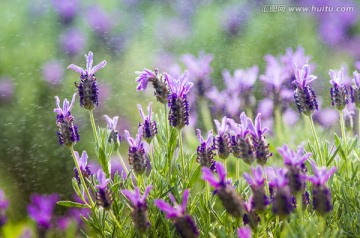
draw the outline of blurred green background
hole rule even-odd
[[[347,64],[351,73],[355,68],[354,63],[360,58],[358,13],[357,2],[348,1],[332,3],[355,5],[354,11],[347,15],[334,13],[323,14],[298,12],[263,12],[264,5],[275,4],[267,1],[155,0],[122,0],[92,1],[2,0],[0,11],[0,185],[11,202],[8,214],[11,221],[22,221],[26,216],[26,207],[31,193],[59,193],[62,199],[70,199],[72,195],[71,180],[73,176],[73,162],[67,149],[58,145],[54,110],[56,94],[61,99],[70,98],[77,90],[73,83],[78,80],[78,74],[65,68],[72,63],[85,68],[84,54],[91,50],[94,54],[94,65],[105,59],[109,64],[96,75],[100,86],[100,105],[94,112],[97,125],[105,126],[104,114],[111,116],[119,115],[119,130],[122,135],[124,128],[134,132],[140,119],[136,106],[139,102],[144,108],[149,100],[154,100],[151,90],[137,93],[135,79],[137,70],[158,68],[165,72],[175,63],[186,69],[179,57],[188,53],[196,55],[202,51],[213,55],[211,79],[221,89],[224,85],[221,73],[223,69],[233,70],[259,64],[261,75],[266,67],[265,54],[282,55],[288,47],[295,49],[301,45],[317,66],[314,74],[318,76],[317,89],[324,93],[324,102],[328,103],[327,94],[330,87],[328,73],[329,68],[339,69],[343,64]],[[78,151],[87,150],[93,160],[92,134],[87,111],[79,107],[78,100],[72,112],[82,140],[75,146]],[[296,6],[309,5],[309,1],[295,1],[282,1],[285,6]],[[326,35],[341,34],[339,39],[328,39]],[[121,149],[124,156],[127,148],[124,142]],[[257,98],[263,98],[262,92],[258,91]],[[316,4],[326,4],[331,1],[320,1]],[[155,113],[161,108],[155,103]],[[335,21],[326,28],[329,21]]]

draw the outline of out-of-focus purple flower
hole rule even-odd
[[[39,229],[44,230],[48,230],[51,226],[52,218],[54,209],[57,202],[59,198],[60,197],[56,194],[45,195],[33,194],[30,199],[31,199],[31,204],[29,204],[27,208],[29,215],[36,223]]]
[[[291,149],[286,145],[282,146],[284,147],[278,148],[278,151],[284,159],[284,163],[287,168],[287,173],[286,175],[288,180],[288,184],[292,193],[294,194],[299,193],[304,191],[306,184],[304,177],[307,170],[305,165],[305,161],[313,154],[309,153],[304,154],[304,149],[302,145],[298,146],[297,152]]]
[[[143,131],[143,137],[149,144],[151,141],[157,133],[157,126],[156,122],[151,120],[152,118],[152,102],[150,102],[147,108],[148,110],[148,115],[146,116],[140,104],[137,104],[140,114],[143,120],[143,122],[139,124],[139,127],[142,127]]]
[[[9,203],[5,196],[4,190],[0,189],[0,228],[7,222],[6,211],[8,207]]]
[[[196,129],[197,133],[198,141],[199,139],[200,144],[197,148],[197,157],[196,161],[201,165],[199,166],[204,166],[209,168],[213,170],[216,170],[214,162],[215,162],[213,158],[215,154],[214,152],[215,148],[213,137],[213,132],[211,129],[208,133],[206,139],[203,138],[199,129]]]
[[[107,123],[107,127],[110,132],[110,137],[109,135],[108,141],[109,143],[113,142],[116,146],[116,150],[121,140],[121,137],[118,132],[117,127],[119,117],[117,116],[116,116],[111,119],[108,115],[104,115],[104,117]]]
[[[353,118],[355,114],[355,111],[350,109],[349,107],[348,107],[343,110],[343,114],[345,125],[346,128],[350,130],[352,130],[354,127],[354,120]]]
[[[266,195],[264,187],[265,183],[265,177],[262,170],[261,166],[257,166],[256,168],[251,168],[252,173],[252,177],[249,173],[244,173],[243,175],[246,181],[249,183],[253,193],[252,201],[252,205],[255,209],[257,211],[263,211],[269,203],[269,199]]]
[[[93,110],[98,104],[98,87],[96,81],[95,73],[106,65],[107,63],[105,60],[101,62],[96,66],[92,67],[93,63],[93,54],[91,51],[87,54],[85,54],[86,64],[86,70],[76,65],[72,64],[67,67],[67,69],[71,69],[75,71],[80,74],[80,78],[81,80],[79,84],[76,84],[79,93],[80,99],[80,106],[88,110]]]
[[[315,119],[324,127],[328,128],[333,126],[338,122],[339,118],[339,113],[334,109],[330,108],[326,108],[319,111],[319,112],[315,114]]]
[[[144,71],[136,71],[135,73],[139,75],[136,79],[136,81],[138,84],[137,89],[138,91],[142,91],[146,89],[149,82],[151,82],[155,91],[154,93],[158,101],[164,104],[166,104],[168,100],[169,93],[169,89],[167,83],[167,79],[168,75],[166,74],[160,74],[158,68],[153,71],[150,70],[145,68]]]
[[[288,108],[283,114],[283,119],[284,123],[290,126],[296,125],[294,124],[299,120],[299,116],[298,112],[297,112],[291,108]]]
[[[186,54],[181,57],[181,59],[184,63],[188,69],[189,79],[194,82],[195,86],[197,90],[197,94],[200,96],[204,95],[204,94],[209,88],[211,84],[210,75],[212,71],[210,64],[214,57],[210,54],[205,54],[204,52],[200,52],[198,57],[197,59],[194,55],[188,54]]]
[[[264,82],[274,90],[279,92],[281,87],[285,80],[289,78],[289,74],[288,73],[284,68],[284,67],[274,56],[270,55],[266,55],[265,57],[266,63],[267,61],[266,71],[264,75],[260,75],[260,80]]]
[[[242,112],[240,115],[240,124],[234,123],[236,122],[232,119],[227,119],[227,122],[232,130],[234,134],[235,135],[231,135],[231,150],[233,154],[235,157],[243,159],[245,163],[251,164],[254,160],[255,159],[254,154],[254,150],[253,143],[250,136],[248,136],[249,132],[248,127],[248,118],[245,113],[246,112]]]
[[[0,79],[0,101],[8,102],[9,101],[12,99],[14,92],[14,85],[13,81],[10,78],[4,77]]]
[[[189,190],[186,189],[183,194],[182,204],[178,205],[174,196],[170,192],[169,195],[170,199],[175,206],[172,206],[163,200],[159,199],[155,200],[155,205],[161,210],[166,213],[166,218],[173,220],[176,229],[182,238],[188,237],[191,238],[195,238],[199,236],[199,232],[193,219],[191,216],[186,214],[186,208],[189,194]]]
[[[215,162],[216,171],[219,178],[214,175],[212,170],[206,167],[202,167],[202,179],[206,181],[215,188],[215,193],[217,194],[226,210],[229,214],[235,217],[241,217],[244,212],[244,205],[242,200],[240,196],[236,193],[235,189],[231,185],[231,181],[226,179],[226,172],[224,166],[219,162]]]
[[[99,169],[96,175],[98,180],[99,184],[94,187],[97,189],[96,197],[97,201],[97,204],[101,206],[105,209],[110,209],[113,200],[112,195],[110,189],[109,190],[108,185],[110,181],[110,179],[107,179],[105,174],[102,169]]]
[[[265,98],[261,100],[258,105],[257,112],[262,114],[261,115],[265,118],[267,118],[272,117],[273,113],[273,108],[274,108],[273,104],[273,100],[272,100],[269,98]]]
[[[113,26],[113,22],[111,18],[107,12],[99,6],[94,5],[88,10],[87,15],[88,22],[92,30],[96,32],[98,35],[102,35],[107,33],[111,30]]]
[[[218,156],[223,159],[224,159],[228,158],[231,152],[231,138],[229,133],[228,132],[229,126],[227,122],[227,117],[223,117],[221,123],[218,120],[214,120],[217,130],[217,135],[214,139],[217,152]]]
[[[72,22],[76,15],[79,11],[79,5],[80,5],[78,0],[52,0],[53,4],[56,11],[58,13],[61,20],[64,24],[69,24]]]
[[[76,151],[74,151],[75,157],[78,162],[80,168],[80,172],[81,172],[84,178],[89,178],[92,174],[88,165],[87,164],[88,156],[86,151],[83,151],[81,157],[80,157],[78,152]],[[79,185],[81,182],[79,175],[79,172],[77,168],[74,168],[75,176],[76,180],[77,179]]]
[[[73,124],[73,117],[71,114],[71,110],[74,104],[75,100],[76,93],[75,93],[72,98],[70,105],[67,99],[64,99],[63,106],[63,108],[60,107],[60,101],[59,97],[55,96],[56,102],[56,107],[53,111],[57,113],[57,117],[56,121],[58,129],[57,134],[60,145],[65,145],[69,147],[76,143],[76,142],[80,140],[80,138],[76,125]]]
[[[127,130],[125,130],[125,138],[129,144],[128,154],[129,158],[129,163],[136,174],[142,174],[146,171],[147,174],[151,173],[150,172],[151,167],[147,165],[149,165],[150,161],[148,156],[144,149],[144,146],[141,139],[143,136],[143,130],[141,126],[138,128],[138,132],[134,140],[133,138],[132,138]]]
[[[246,69],[238,69],[234,71],[234,76],[231,76],[230,72],[228,70],[224,70],[222,73],[223,78],[228,91],[233,92],[238,92],[244,93],[244,91],[246,91],[251,90],[255,83],[258,75],[259,69],[257,65],[254,65],[253,67]]]
[[[312,188],[313,196],[313,204],[314,210],[316,210],[319,214],[324,215],[329,212],[333,209],[331,198],[331,193],[329,189],[326,185],[326,183],[335,172],[336,172],[337,168],[334,166],[329,170],[328,171],[326,167],[317,167],[316,163],[314,160],[310,160],[310,162],[312,169],[314,173],[314,176],[309,176],[307,177],[309,181],[313,184],[313,190]]]
[[[288,215],[294,208],[292,204],[292,197],[288,186],[288,180],[286,175],[288,170],[281,168],[266,168],[266,174],[267,174],[270,193],[270,197],[272,200],[272,212],[280,217],[284,217]]]
[[[292,48],[287,48],[285,55],[284,54],[281,58],[281,61],[284,65],[286,69],[290,75],[293,75],[297,72],[295,71],[294,70],[294,65],[302,66],[303,65],[309,64],[309,62],[311,58],[311,56],[309,56],[305,55],[305,52],[303,47],[298,47],[294,52]],[[310,73],[314,70],[312,69],[316,66],[313,64],[311,64],[312,68],[309,73]]]
[[[246,226],[243,227],[239,228],[238,227],[237,233],[239,238],[251,238],[252,236],[252,232],[250,228]]]
[[[265,127],[266,128],[261,128],[261,115],[260,113],[256,116],[255,121],[255,126],[250,118],[249,120],[248,118],[248,124],[249,132],[252,137],[255,152],[255,156],[257,160],[257,163],[264,165],[267,161],[270,156],[273,154],[269,152],[269,145],[266,140],[264,135],[269,129]]]
[[[306,115],[310,116],[314,111],[318,110],[318,104],[316,98],[315,92],[313,90],[309,85],[312,81],[314,81],[317,77],[313,75],[310,75],[310,67],[307,63],[306,65],[299,69],[296,64],[295,67],[295,79],[292,83],[296,85],[296,88],[294,92],[294,97],[296,105],[300,113],[304,113]]]
[[[248,9],[251,7],[249,4],[243,4],[235,3],[237,4],[232,4],[226,7],[225,8],[222,12],[220,16],[221,22],[221,24],[228,36],[233,37],[237,36],[247,22],[251,14],[251,10]]]
[[[146,188],[144,193],[142,197],[138,186],[137,188],[136,186],[134,191],[126,190],[122,190],[122,192],[130,201],[133,208],[132,214],[132,218],[135,225],[135,227],[139,232],[143,233],[149,228],[150,224],[148,217],[148,215],[146,199],[152,188],[152,186],[151,185]]]
[[[54,85],[58,85],[63,79],[64,72],[62,64],[59,61],[55,60],[51,60],[49,61],[43,65],[42,70],[43,77],[49,84]]]
[[[84,34],[81,30],[73,28],[71,28],[65,32],[60,38],[60,44],[64,51],[66,53],[71,56],[75,56],[76,55],[84,49],[86,42]]]
[[[347,104],[348,102],[348,92],[347,87],[343,84],[342,79],[343,81],[343,69],[339,70],[341,71],[336,72],[333,70],[329,70],[329,74],[331,78],[330,82],[333,86],[330,90],[330,94],[332,102],[332,106],[334,106],[339,110],[343,110]]]
[[[352,102],[355,103],[356,107],[359,108],[360,108],[360,73],[358,71],[354,71],[353,74],[353,84],[350,88],[350,93]]]
[[[170,91],[168,98],[168,105],[170,109],[168,118],[171,126],[181,130],[184,126],[189,124],[189,106],[187,98],[187,94],[193,85],[194,84],[188,81],[187,71],[185,71],[179,79],[172,78],[171,76],[167,76],[166,78]]]

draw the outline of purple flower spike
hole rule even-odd
[[[289,189],[288,185],[288,180],[286,176],[288,170],[281,168],[266,168],[266,174],[267,174],[270,193],[270,197],[272,200],[272,212],[277,215],[281,217],[285,217],[290,214],[294,207],[293,208],[292,196]]]
[[[157,127],[156,122],[151,120],[152,116],[152,102],[150,102],[147,109],[148,109],[148,115],[146,116],[140,104],[137,105],[141,116],[143,120],[143,122],[138,125],[143,128],[143,138],[149,143],[151,142],[154,137],[157,133]]]
[[[137,90],[140,91],[145,90],[147,87],[148,82],[150,82],[154,81],[157,77],[158,73],[158,69],[156,69],[153,71],[150,70],[145,68],[144,71],[141,72],[139,71],[134,72],[139,75],[136,79],[137,84],[138,82]]]
[[[4,190],[0,189],[0,228],[7,222],[6,211],[8,207],[9,203],[5,196]]]
[[[300,69],[296,66],[298,65],[294,65],[295,69],[295,79],[293,82],[296,86],[303,89],[304,88],[310,84],[310,83],[316,79],[317,79],[317,77],[313,75],[310,75],[310,66],[307,64],[306,64]]]
[[[79,136],[77,128],[73,123],[73,117],[71,114],[71,110],[74,104],[75,100],[76,93],[75,93],[70,104],[69,103],[67,99],[64,100],[62,109],[60,106],[60,101],[59,97],[55,96],[56,102],[56,107],[54,110],[55,113],[57,113],[57,117],[56,121],[58,129],[57,133],[60,146],[61,145],[65,145],[69,147],[73,146],[76,142],[80,140],[80,136]]]
[[[171,125],[176,128],[180,130],[186,125],[189,125],[189,107],[187,98],[187,94],[193,85],[193,83],[187,82],[188,78],[186,70],[180,77],[179,79],[175,79],[170,76],[166,76],[166,79],[171,92],[168,97],[168,105],[170,109],[168,118]]]
[[[76,151],[74,151],[75,157],[78,162],[80,169],[81,174],[82,172],[83,177],[88,178],[90,177],[92,173],[91,172],[89,167],[87,164],[88,156],[86,151],[83,151],[83,152],[80,158],[79,155],[80,154]],[[75,178],[77,179],[79,186],[81,182],[79,175],[79,172],[77,168],[74,168],[75,176]]]
[[[227,122],[228,121],[227,117],[223,117],[221,123],[217,120],[214,120],[217,130],[218,134],[215,138],[215,144],[218,154],[219,157],[223,159],[224,159],[228,158],[231,152],[231,138],[229,133],[228,132],[229,126]]]
[[[270,156],[273,154],[269,152],[269,145],[266,141],[265,137],[264,136],[265,132],[269,131],[269,129],[265,127],[266,128],[261,128],[261,114],[259,113],[255,119],[255,126],[253,123],[250,118],[249,120],[248,118],[248,124],[249,132],[252,138],[253,143],[255,152],[255,156],[257,160],[257,161],[260,165],[264,165],[267,161]]]
[[[250,228],[246,226],[244,227],[242,227],[237,230],[238,237],[241,238],[251,238],[252,236],[252,232]]]
[[[150,161],[144,149],[143,143],[142,143],[141,139],[143,136],[143,126],[138,127],[138,132],[134,140],[133,138],[132,138],[127,130],[125,130],[125,138],[129,144],[128,154],[129,158],[129,163],[136,174],[142,174],[146,171],[144,170],[150,169]]]
[[[88,110],[93,110],[98,104],[98,94],[99,96],[98,87],[96,81],[95,73],[106,65],[107,63],[105,60],[100,63],[94,67],[92,67],[93,63],[93,54],[91,51],[86,55],[85,53],[86,63],[86,70],[80,67],[73,64],[69,65],[67,68],[75,71],[79,73],[81,81],[76,86],[78,90],[80,98],[80,106]]]
[[[45,195],[33,194],[30,199],[31,199],[31,203],[27,208],[29,215],[36,223],[39,229],[43,231],[44,232],[50,228],[54,209],[57,202],[59,198],[60,197],[56,194]]]
[[[219,177],[218,179],[213,173],[212,170],[206,167],[202,167],[202,179],[206,181],[215,188],[215,192],[219,197],[221,201],[227,212],[231,215],[235,217],[241,217],[244,212],[244,205],[242,200],[240,196],[236,193],[235,189],[231,185],[231,181],[226,179],[226,172],[224,166],[220,162],[215,162],[216,171]]]
[[[169,91],[167,83],[167,77],[169,77],[165,74],[159,74],[158,68],[153,71],[150,70],[145,68],[143,72],[138,71],[134,72],[139,75],[136,79],[137,84],[138,82],[137,91],[141,91],[146,89],[149,82],[151,82],[155,91],[154,93],[158,101],[164,104],[166,104],[168,100]]]
[[[281,154],[284,159],[284,163],[286,166],[288,170],[286,175],[288,179],[290,189],[293,194],[297,193],[301,193],[304,191],[306,182],[304,179],[305,174],[307,170],[305,165],[305,161],[313,154],[309,153],[304,154],[304,149],[302,145],[299,145],[298,148],[297,152],[291,149],[286,145],[282,146],[284,147],[278,148],[278,152]]]
[[[330,94],[332,102],[332,105],[336,107],[339,110],[343,110],[346,106],[348,102],[348,91],[346,85],[343,84],[343,69],[339,70],[341,71],[336,72],[333,70],[329,70],[329,74],[331,78],[330,82],[333,86],[330,90]]]
[[[101,206],[105,209],[110,209],[113,200],[112,196],[111,191],[108,187],[108,185],[110,181],[110,179],[107,179],[105,174],[102,169],[99,169],[96,175],[98,180],[99,184],[94,187],[97,189],[96,198],[97,200],[97,204]]]
[[[126,190],[122,190],[122,193],[129,199],[134,210],[132,212],[132,218],[134,222],[135,226],[135,227],[138,231],[142,233],[146,231],[149,228],[150,224],[148,217],[148,209],[146,201],[146,199],[152,188],[152,186],[148,186],[145,190],[143,196],[141,196],[139,188],[136,187],[134,191]]]
[[[309,181],[313,184],[312,193],[313,191],[313,204],[314,210],[316,210],[320,215],[324,215],[329,212],[333,209],[332,203],[331,192],[327,186],[326,187],[326,183],[335,172],[336,172],[337,168],[333,167],[329,170],[325,167],[318,168],[315,161],[310,159],[310,163],[312,167],[313,173],[314,171],[314,176],[309,176],[307,177]]]
[[[269,203],[268,197],[266,195],[264,187],[265,180],[266,180],[261,167],[257,166],[256,168],[251,168],[252,172],[252,176],[249,175],[251,174],[245,173],[243,175],[246,181],[250,184],[253,194],[253,196],[252,203],[256,211],[263,211]]]
[[[214,152],[215,148],[213,141],[213,134],[212,130],[209,131],[206,139],[203,138],[199,129],[196,129],[197,133],[198,141],[199,139],[200,144],[197,148],[197,157],[196,161],[201,165],[199,166],[203,166],[213,169],[211,170],[216,170],[215,166],[214,162],[215,162],[213,158],[215,154]]]
[[[159,199],[155,200],[155,205],[161,210],[166,213],[166,218],[172,219],[177,230],[181,237],[186,238],[195,238],[199,236],[199,232],[193,219],[191,216],[186,214],[186,207],[188,199],[189,194],[189,190],[186,189],[183,194],[182,204],[178,205],[176,201],[174,196],[170,193],[169,194],[170,199],[175,206],[172,206],[163,200]]]
[[[353,84],[350,88],[351,99],[354,104],[355,102],[356,107],[359,108],[360,108],[360,73],[358,71],[354,71],[353,74],[353,80],[354,86]]]
[[[119,117],[117,116],[116,116],[111,119],[108,115],[104,115],[104,117],[107,123],[107,127],[109,131],[110,129],[110,134],[108,140],[109,143],[113,142],[116,146],[116,148],[118,147],[121,140],[121,137],[118,132],[117,127]]]

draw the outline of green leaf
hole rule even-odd
[[[88,208],[88,206],[84,204],[74,202],[70,201],[58,201],[57,204],[61,206],[67,207],[84,208]]]
[[[201,173],[201,166],[198,166],[194,172],[192,174],[189,182],[188,183],[187,188],[191,189],[199,178]]]

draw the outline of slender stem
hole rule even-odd
[[[319,142],[317,134],[315,128],[312,116],[311,114],[309,117],[312,131],[315,141],[319,156],[319,160],[320,164],[324,166],[326,165],[322,160],[322,155]]]
[[[94,207],[94,203],[91,197],[88,189],[85,183],[85,181],[82,174],[80,167],[75,155],[73,147],[69,147],[70,150],[75,164],[77,171],[78,169],[78,174],[80,178],[81,184],[82,184],[87,196],[90,203],[90,208],[93,209]],[[84,199],[84,203],[89,206],[87,203],[86,199]]]
[[[358,139],[360,139],[360,111],[358,108]]]
[[[235,174],[236,172],[235,176],[236,182],[239,182],[239,176],[240,170],[239,172],[240,168],[240,159],[237,158],[236,161],[236,170]]]
[[[204,125],[206,129],[207,130],[213,129],[212,128],[213,126],[211,118],[211,114],[208,107],[208,104],[205,99],[201,99],[200,104],[201,115],[203,120]]]
[[[343,142],[343,147],[345,156],[344,160],[345,158],[345,164],[346,174],[348,177],[348,168],[347,163],[348,165],[347,159],[348,155],[347,157],[347,146],[345,130],[345,123],[344,119],[343,110],[341,110],[339,111],[340,117],[340,122],[342,138]]]
[[[166,140],[167,142],[169,137],[168,122],[167,107],[166,103],[165,105],[164,103],[164,116],[165,130]]]
[[[275,115],[276,127],[276,131],[278,136],[277,137],[281,140],[283,135],[282,128],[283,123],[282,122],[282,117],[280,107],[276,107],[275,110]]]
[[[225,171],[227,174],[227,159],[224,159],[224,165]]]
[[[205,197],[206,201],[206,205],[209,211],[208,212],[208,221],[207,223],[208,229],[210,232],[211,218],[210,203],[209,193],[210,193],[209,183],[206,182],[206,192]]]
[[[93,113],[93,111],[91,110],[89,110],[90,119],[93,132],[93,133],[95,140],[97,146],[98,137],[96,127],[94,118]]]
[[[123,232],[123,229],[121,225],[118,221],[112,210],[109,210],[109,213],[112,219],[118,227],[120,232]]]
[[[183,145],[182,138],[181,129],[178,130],[179,135],[177,136],[179,136],[179,140],[180,154],[182,166],[182,171],[184,178],[185,176],[185,161],[183,151]]]
[[[128,170],[125,162],[119,151],[120,150],[115,150],[117,151],[117,155],[118,155],[120,161],[123,168],[123,170],[126,174],[126,176],[127,176],[129,172]]]

